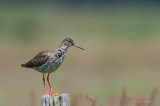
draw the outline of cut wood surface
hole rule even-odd
[[[70,98],[68,94],[62,94],[60,95],[43,95],[41,99],[41,106],[70,106]]]

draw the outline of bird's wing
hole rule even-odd
[[[35,56],[35,57],[26,63],[21,65],[23,67],[37,67],[42,65],[46,63],[50,56],[48,55],[49,51],[43,51],[39,53]]]

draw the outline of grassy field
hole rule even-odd
[[[160,95],[158,91],[159,87],[160,64],[160,20],[159,9],[157,5],[108,5],[94,6],[83,5],[82,7],[78,6],[43,4],[45,5],[12,5],[0,6],[0,65],[0,85],[1,83],[0,92],[0,106],[24,106],[39,106],[41,97],[44,93],[42,78],[42,74],[30,69],[21,68],[20,64],[25,62],[32,58],[37,52],[58,47],[62,40],[67,37],[71,37],[76,43],[87,50],[82,51],[73,47],[69,49],[62,66],[55,72],[51,74],[51,84],[56,93],[69,93],[72,97],[72,102],[73,106],[95,106],[95,101],[98,106],[116,106],[119,104],[121,106],[129,100],[131,104],[126,105],[128,106],[144,106],[144,104],[136,104],[140,102],[149,102],[155,100],[155,106],[159,106],[158,100],[160,99]]]

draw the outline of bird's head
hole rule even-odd
[[[62,42],[60,46],[66,46],[67,48],[73,46],[83,50],[86,50],[81,47],[76,45],[72,39],[70,38],[65,38]]]

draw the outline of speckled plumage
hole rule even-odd
[[[48,73],[47,80],[50,88],[50,92],[49,94],[59,95],[56,93],[54,93],[51,87],[49,80],[49,75],[52,71],[53,72],[58,69],[58,68],[62,63],[67,52],[68,48],[69,47],[73,46],[81,49],[84,50],[84,49],[78,46],[74,43],[72,39],[68,38],[67,38],[63,40],[58,49],[49,50],[43,51],[39,53],[32,59],[26,63],[25,64],[21,64],[22,67],[31,68],[32,68],[39,72],[43,73],[43,80],[45,91],[45,95],[49,95],[48,94],[46,89],[45,80],[44,74],[47,73]]]
[[[26,63],[21,65],[24,67],[31,68],[32,68],[39,72],[46,73],[50,73],[56,70],[62,63],[67,52],[67,50],[70,45],[68,46],[67,46],[62,43],[58,49],[50,50],[43,51],[39,53],[32,59]]]
[[[62,63],[64,59],[66,52],[65,50],[57,49],[53,50],[50,50],[41,52],[34,58],[27,63],[30,64],[31,64],[32,68],[39,72],[46,73],[50,73],[56,70]]]

